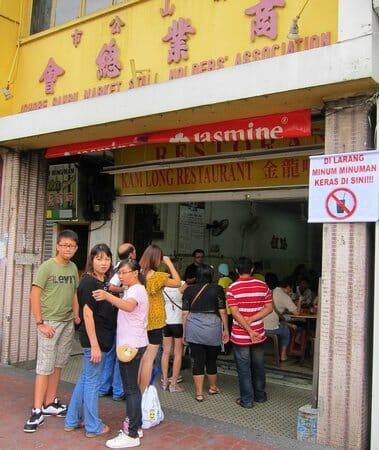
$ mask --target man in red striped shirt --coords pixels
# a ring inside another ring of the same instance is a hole
[[[233,344],[234,356],[238,373],[240,396],[235,402],[243,408],[252,408],[254,402],[262,403],[268,399],[265,389],[264,344],[266,336],[262,319],[273,311],[272,294],[266,283],[253,277],[252,273],[254,268],[251,258],[241,257],[236,261],[236,271],[239,277],[227,290],[227,301],[233,316],[233,324],[230,339]]]

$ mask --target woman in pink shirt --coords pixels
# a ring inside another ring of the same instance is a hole
[[[102,290],[94,291],[93,295],[98,300],[106,300],[118,308],[117,331],[117,346],[127,344],[138,349],[136,356],[129,362],[119,362],[121,376],[126,397],[126,406],[128,418],[126,427],[114,438],[107,441],[106,446],[110,448],[124,448],[137,446],[140,444],[139,439],[142,435],[142,427],[141,394],[138,377],[141,359],[148,345],[147,329],[148,307],[149,309],[148,297],[144,284],[144,278],[140,273],[140,267],[137,261],[129,259],[121,261],[118,269],[118,273],[121,283],[128,288],[122,299]]]

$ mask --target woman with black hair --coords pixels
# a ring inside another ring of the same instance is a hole
[[[220,349],[221,343],[227,343],[229,340],[225,293],[222,287],[212,282],[214,273],[212,267],[208,265],[202,265],[197,268],[196,275],[196,283],[190,286],[184,291],[183,298],[183,322],[184,340],[189,343],[190,348],[193,359],[193,376],[196,392],[195,399],[200,402],[204,400],[203,393],[204,378],[206,370],[209,386],[208,393],[211,395],[218,394],[220,391],[217,385],[217,366],[216,362]]]
[[[65,420],[65,431],[72,431],[81,426],[83,419],[87,438],[103,435],[109,432],[109,427],[102,422],[98,415],[98,395],[106,352],[110,350],[112,346],[116,329],[117,309],[107,302],[97,303],[92,294],[95,289],[106,293],[112,265],[112,252],[106,244],[97,244],[91,249],[87,261],[86,269],[78,288],[79,313],[81,320],[79,331],[80,342],[83,348],[83,369],[74,389]]]
[[[97,301],[106,300],[106,303],[118,307],[117,332],[117,346],[127,345],[138,350],[135,355],[129,362],[119,361],[120,372],[126,397],[126,404],[127,418],[124,422],[123,428],[117,436],[105,442],[108,448],[127,448],[141,445],[139,439],[143,436],[142,427],[141,392],[139,388],[139,375],[141,360],[148,345],[147,326],[149,305],[148,296],[144,284],[144,278],[140,272],[140,266],[136,260],[129,259],[119,262],[118,273],[122,285],[128,287],[122,299],[110,293],[99,290],[93,292],[93,296]]]

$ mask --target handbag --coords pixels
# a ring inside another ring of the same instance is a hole
[[[162,410],[157,390],[153,383],[158,372],[154,367],[153,371],[149,386],[145,390],[142,396],[141,406],[142,414],[142,428],[147,429],[151,428],[157,425],[164,420],[164,414]]]
[[[116,347],[116,351],[117,357],[121,362],[130,362],[136,355],[138,351],[138,349],[127,344],[123,345],[121,345]]]

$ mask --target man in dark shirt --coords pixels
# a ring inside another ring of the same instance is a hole
[[[194,284],[195,282],[196,271],[198,267],[204,263],[205,254],[203,250],[201,249],[197,249],[191,254],[194,258],[194,262],[188,266],[187,267],[185,271],[183,276],[183,280],[188,284]]]

